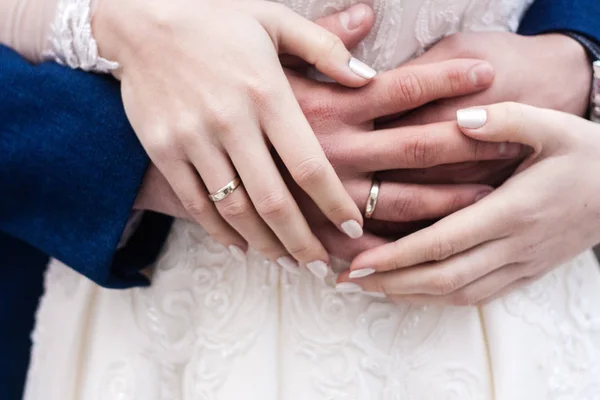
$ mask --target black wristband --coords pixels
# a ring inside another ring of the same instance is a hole
[[[560,31],[556,33],[560,33],[570,37],[580,43],[586,50],[592,61],[600,60],[600,44],[596,41],[592,39],[587,36],[571,31]]]

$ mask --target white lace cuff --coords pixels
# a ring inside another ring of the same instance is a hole
[[[91,0],[59,0],[54,22],[51,27],[48,48],[43,54],[44,58],[52,60],[75,69],[104,73],[108,73],[113,70],[119,68],[119,64],[105,59],[99,56],[96,42],[92,35],[91,22],[92,15]]]

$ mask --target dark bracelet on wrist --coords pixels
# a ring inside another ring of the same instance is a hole
[[[600,122],[600,64],[598,60],[600,60],[600,43],[584,35],[571,31],[560,31],[556,33],[560,33],[572,38],[580,44],[586,51],[593,65],[592,87],[591,88],[590,103],[588,111],[589,119],[595,122]]]
[[[570,37],[581,44],[587,52],[590,57],[592,61],[600,60],[600,43],[584,35],[575,32],[569,31],[560,31],[559,33],[563,34]]]

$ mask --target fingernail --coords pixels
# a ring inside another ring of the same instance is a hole
[[[241,261],[245,260],[246,257],[245,254],[241,248],[235,245],[230,245],[228,248],[231,254],[236,260]]]
[[[322,280],[323,279],[327,276],[329,268],[325,262],[318,260],[319,261],[314,261],[306,264],[307,269],[314,275],[318,278]]]
[[[350,278],[352,279],[361,278],[371,275],[376,272],[376,270],[372,268],[363,268],[365,269],[360,269],[350,272],[349,277]]]
[[[499,155],[500,155],[507,158],[512,158],[516,157],[521,154],[522,148],[521,144],[515,143],[511,143],[503,142],[499,144],[498,149]]]
[[[341,228],[346,235],[353,239],[355,239],[360,238],[363,234],[363,230],[361,226],[357,221],[353,220],[349,220],[341,224]]]
[[[278,257],[277,262],[278,264],[287,271],[293,274],[297,274],[299,265],[298,264],[294,259],[289,256],[283,256],[279,258]]]
[[[342,282],[344,283],[340,283],[335,286],[335,290],[340,293],[355,293],[362,292],[362,288],[358,285],[354,283],[346,282]]]
[[[348,66],[354,73],[362,78],[367,79],[372,79],[377,73],[375,70],[356,58],[352,57],[349,62]]]
[[[364,20],[366,13],[366,8],[363,4],[359,4],[339,14],[340,21],[345,28],[350,31],[357,29],[361,25]]]
[[[382,299],[387,297],[384,293],[374,292],[368,292],[364,291],[363,294],[376,298],[378,298]]]
[[[481,200],[487,196],[491,193],[491,191],[487,191],[479,194],[475,197],[475,202],[477,202]]]
[[[487,114],[486,110],[482,109],[465,109],[457,111],[457,121],[459,125],[464,128],[471,129],[478,129],[482,127],[486,124],[487,120]]]
[[[473,85],[477,87],[482,86],[487,86],[493,81],[494,77],[494,71],[492,66],[488,63],[480,63],[471,68],[469,72],[469,77]]]

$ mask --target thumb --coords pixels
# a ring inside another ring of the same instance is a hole
[[[373,10],[365,4],[357,4],[343,11],[316,20],[315,23],[326,29],[330,32],[339,37],[342,42],[347,48],[351,49],[358,45],[369,33],[373,26],[375,21]]]
[[[337,36],[348,49],[352,49],[356,46],[368,35],[372,28],[375,20],[373,10],[368,6],[364,4],[357,4],[347,9],[316,20],[315,23],[325,29]],[[293,69],[299,72],[305,72],[310,65],[301,58],[285,54],[280,57],[282,66]]]
[[[366,85],[377,73],[374,69],[352,56],[340,38],[326,29],[306,19],[284,6],[275,6],[274,2],[270,7],[262,7],[256,11],[255,16],[271,37],[279,53],[294,55],[315,66],[317,70],[345,86],[352,87],[360,87]]]
[[[566,136],[565,121],[567,117],[558,112],[517,103],[508,102],[477,108],[470,108],[457,111],[457,123],[464,134],[479,141],[498,142],[509,142],[525,144],[533,148],[535,153],[540,153],[543,149],[548,150],[560,146]]]

